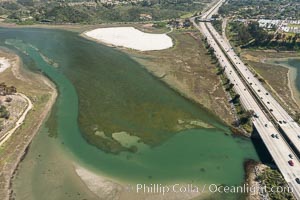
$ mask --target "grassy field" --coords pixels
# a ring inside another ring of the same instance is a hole
[[[205,47],[204,43],[201,39],[200,34],[192,29],[188,30],[181,29],[183,30],[176,30],[169,34],[172,38],[174,42],[174,47],[166,50],[160,51],[140,52],[125,50],[128,53],[136,60],[144,65],[152,73],[159,77],[174,89],[178,91],[185,96],[201,104],[205,107],[211,110],[223,120],[229,124],[233,123],[233,116],[231,113],[230,107],[220,79],[216,74],[217,73],[216,62],[212,60]]]

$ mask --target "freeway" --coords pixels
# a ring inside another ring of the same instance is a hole
[[[224,40],[216,31],[210,23],[206,23],[204,19],[209,18],[216,13],[218,9],[224,2],[224,0],[220,0],[212,8],[202,15],[202,19],[199,25],[195,22],[195,17],[191,19],[195,27],[205,36],[208,43],[214,50],[216,56],[228,79],[234,84],[233,88],[236,93],[240,95],[240,99],[241,103],[246,110],[254,110],[257,117],[253,117],[252,120],[254,126],[261,137],[272,157],[286,181],[292,190],[294,195],[298,199],[300,199],[300,186],[295,179],[300,177],[300,163],[288,142],[282,137],[280,132],[277,127],[277,123],[275,125],[271,122],[270,118],[276,119],[281,129],[295,142],[300,140],[295,140],[297,128],[298,126],[287,113],[254,76],[243,63],[235,53],[229,43]],[[295,166],[290,166],[288,162],[292,156]]]
[[[223,50],[227,52],[227,56],[234,65],[237,70],[238,70],[242,77],[250,87],[253,93],[256,97],[260,99],[260,101],[273,119],[282,130],[285,134],[289,141],[289,142],[293,144],[293,147],[299,158],[300,152],[300,127],[287,112],[274,98],[265,88],[262,84],[234,52],[232,47],[227,40],[226,40],[218,33],[215,30],[211,24],[207,24],[208,28],[214,36],[214,37],[219,43]]]

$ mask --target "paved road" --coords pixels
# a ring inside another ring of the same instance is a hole
[[[234,52],[229,43],[224,40],[216,31],[210,23],[204,22],[200,22],[199,25],[195,22],[195,18],[191,18],[192,21],[196,28],[198,28],[207,39],[207,42],[214,48],[215,54],[221,66],[225,69],[224,72],[234,86],[233,87],[236,93],[240,94],[240,99],[241,103],[246,110],[254,110],[258,117],[252,119],[254,125],[282,174],[289,185],[293,190],[294,196],[298,199],[300,199],[300,185],[294,180],[300,176],[300,163],[296,155],[277,129],[270,120],[269,113],[264,113],[265,107],[272,115],[272,117],[276,118],[281,128],[289,134],[295,136],[290,136],[295,142],[300,140],[295,141],[297,126],[299,127],[261,84],[247,68]],[[219,7],[223,4],[224,0],[221,0],[205,13],[202,15],[202,19],[209,18],[216,13]],[[291,154],[293,158],[294,166],[289,166],[288,161],[292,159],[288,156]],[[272,134],[277,135],[278,139],[271,136]]]

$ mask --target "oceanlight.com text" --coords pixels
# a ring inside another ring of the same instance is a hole
[[[240,186],[232,186],[213,184],[205,184],[200,186],[191,184],[175,184],[171,185],[155,184],[137,184],[135,185],[131,185],[127,186],[127,191],[130,192],[149,194],[161,194],[163,195],[167,193],[206,193],[226,193],[247,194],[270,193],[293,193],[292,188],[285,186],[274,186],[269,188],[265,186],[250,186],[249,184],[245,184]]]

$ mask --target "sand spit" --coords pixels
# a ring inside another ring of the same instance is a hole
[[[299,108],[300,106],[300,93],[297,88],[296,83],[297,73],[297,69],[293,67],[286,65],[280,65],[285,67],[288,68],[288,77],[287,75],[288,81],[288,86],[291,92],[291,97],[296,104],[297,104]]]
[[[171,191],[163,194],[161,193],[151,193],[137,192],[135,186],[124,183],[118,182],[110,178],[97,174],[86,169],[74,163],[76,173],[81,179],[88,188],[102,200],[129,200],[127,199],[134,200],[138,200],[142,199],[147,200],[163,200],[167,199],[172,200],[188,200],[200,197],[208,196],[210,193],[194,192],[189,191],[185,192],[175,192]],[[173,186],[169,186],[170,188]],[[186,184],[181,184],[184,185]]]
[[[9,60],[3,57],[0,57],[0,73],[4,71],[8,68],[10,67],[10,63]]]
[[[109,45],[118,46],[124,47],[136,50],[143,51],[160,50],[167,49],[173,46],[172,39],[166,34],[157,34],[145,33],[132,27],[113,27],[111,28],[100,28],[85,32],[83,35],[87,36],[87,37]]]
[[[17,169],[19,163],[23,158],[27,151],[29,145],[41,126],[44,120],[48,115],[55,101],[57,96],[57,92],[55,86],[45,77],[40,75],[36,75],[37,80],[44,82],[49,88],[49,92],[51,96],[45,106],[43,110],[35,115],[39,115],[39,120],[38,120],[31,124],[27,124],[24,126],[24,132],[22,132],[21,136],[17,136],[12,140],[7,140],[2,150],[4,152],[1,159],[0,170],[0,193],[1,199],[6,200],[11,199],[12,189],[12,179]],[[30,78],[23,76],[22,71],[20,67],[20,58],[16,55],[10,52],[4,52],[0,51],[0,53],[9,56],[6,58],[0,57],[1,68],[2,72],[8,68],[11,66],[11,70],[13,75],[17,79],[23,81],[28,81],[28,85],[34,83]],[[28,101],[28,105],[25,111],[22,116],[15,125],[18,127],[22,124],[24,120],[26,121],[25,117],[32,108],[32,106],[28,97],[20,93],[17,95],[19,95]],[[9,138],[12,134],[12,132],[6,137]],[[4,70],[3,66],[7,66]],[[18,142],[22,138],[22,142]],[[2,161],[5,160],[5,162]]]

